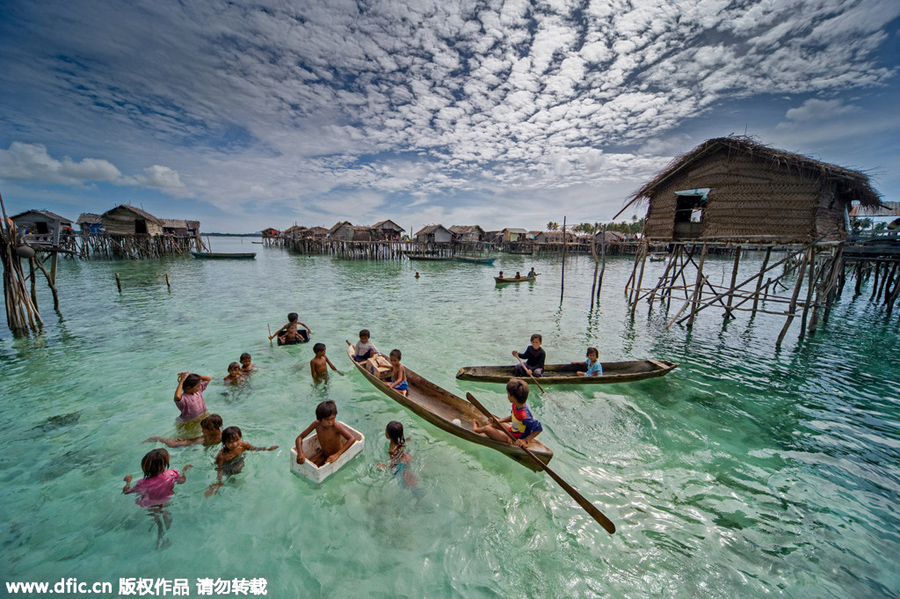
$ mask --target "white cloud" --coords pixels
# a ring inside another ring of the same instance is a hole
[[[52,158],[44,145],[12,142],[8,150],[0,150],[0,179],[71,185],[79,185],[99,181],[114,181],[122,175],[112,163],[101,159],[87,158],[77,162],[67,156],[60,160]]]
[[[789,109],[785,115],[788,120],[795,121],[807,121],[813,119],[829,119],[848,114],[859,110],[858,106],[846,105],[839,99],[828,100],[810,99],[804,102],[800,107]]]

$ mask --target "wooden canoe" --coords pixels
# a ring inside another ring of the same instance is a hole
[[[419,254],[407,253],[406,256],[409,260],[430,261],[452,261],[452,257],[446,256]]]
[[[408,384],[408,395],[404,396],[379,379],[366,368],[367,362],[356,362],[353,358],[354,350],[348,341],[348,357],[364,377],[379,390],[398,403],[437,427],[462,439],[497,450],[532,470],[541,471],[524,450],[515,445],[496,441],[483,434],[477,434],[472,429],[472,420],[478,421],[480,427],[486,425],[488,421],[485,416],[466,400],[455,395],[422,377],[409,368],[405,367]],[[554,453],[535,438],[528,447],[532,453],[545,463],[549,463]],[[498,414],[502,418],[506,414]]]
[[[496,258],[483,257],[471,256],[458,255],[453,257],[455,260],[463,262],[479,264],[492,265]]]
[[[196,252],[192,251],[191,253],[194,258],[203,259],[255,259],[256,254],[255,252],[241,253],[230,253],[208,252]]]
[[[515,277],[510,278],[508,277],[501,277],[495,276],[494,279],[497,284],[514,283],[518,283],[532,281],[536,279],[537,273],[535,276],[515,278]]]
[[[541,385],[560,384],[604,384],[628,382],[663,376],[677,367],[677,363],[665,360],[638,360],[640,361],[602,362],[603,375],[588,377],[580,376],[579,373],[586,371],[586,363],[545,365],[543,377],[536,378]],[[456,379],[500,383],[507,383],[514,375],[515,366],[485,366],[463,367],[457,372]],[[529,377],[526,382],[532,383]]]

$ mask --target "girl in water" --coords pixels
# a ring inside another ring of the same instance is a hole
[[[385,436],[390,442],[389,449],[389,456],[390,460],[388,464],[380,463],[377,465],[382,468],[390,468],[393,475],[400,475],[400,481],[403,486],[409,488],[414,488],[418,484],[415,475],[410,471],[408,466],[412,459],[410,455],[406,450],[406,441],[404,434],[403,425],[397,421],[390,421],[386,427]]]
[[[132,474],[124,476],[125,485],[123,489],[124,494],[138,493],[136,503],[140,506],[148,508],[156,523],[158,529],[157,548],[161,546],[165,530],[170,527],[172,520],[172,515],[161,507],[173,496],[175,483],[182,484],[186,481],[185,472],[192,467],[189,463],[180,471],[173,469],[169,469],[170,455],[166,449],[158,448],[146,453],[140,465],[145,476],[132,487]]]

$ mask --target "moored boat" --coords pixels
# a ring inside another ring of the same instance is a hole
[[[535,471],[539,471],[539,467],[531,461],[526,452],[516,445],[496,441],[482,434],[475,433],[472,428],[472,420],[477,421],[481,427],[488,423],[488,419],[470,403],[424,378],[405,366],[408,384],[407,397],[391,388],[368,369],[369,361],[357,362],[353,359],[353,347],[348,343],[348,357],[360,372],[379,390],[401,405],[437,427],[462,439],[497,450]],[[553,456],[553,452],[537,440],[533,440],[527,448],[544,463],[549,463]]]
[[[469,256],[461,255],[457,255],[453,258],[458,261],[472,263],[488,265],[492,265],[496,258]]]
[[[192,251],[191,253],[194,258],[203,259],[255,259],[256,252],[238,253],[205,252],[196,252]]]
[[[557,364],[545,365],[543,376],[535,379],[543,385],[558,384],[604,384],[628,382],[663,376],[677,367],[678,363],[665,360],[637,360],[639,361],[601,362],[603,374],[598,376],[586,377],[579,374],[586,371],[585,363],[569,364]],[[456,379],[485,382],[505,383],[515,376],[515,366],[471,366],[459,368]]]
[[[448,256],[444,256],[421,254],[408,253],[404,255],[406,255],[408,259],[412,260],[427,261],[452,261],[452,258]]]

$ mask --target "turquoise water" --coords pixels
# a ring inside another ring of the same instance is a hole
[[[111,581],[117,592],[120,578],[187,578],[196,597],[196,579],[266,578],[269,597],[896,597],[900,576],[891,556],[900,554],[896,499],[900,486],[899,323],[847,289],[825,326],[801,343],[797,321],[780,351],[773,346],[784,319],[742,314],[723,328],[720,310],[703,312],[692,330],[666,326],[666,312],[641,304],[632,323],[622,293],[632,262],[616,258],[608,265],[600,309],[589,315],[591,259],[570,256],[561,309],[558,260],[502,256],[493,267],[457,263],[359,262],[300,256],[234,239],[213,239],[214,251],[259,251],[254,263],[180,259],[132,262],[64,262],[60,270],[61,317],[43,288],[39,297],[47,327],[41,337],[16,341],[0,330],[0,429],[5,447],[0,457],[0,559],[3,581]],[[406,365],[461,396],[468,390],[499,414],[508,408],[502,386],[455,381],[460,365],[511,363],[511,349],[525,350],[531,332],[542,332],[550,363],[581,359],[588,344],[600,347],[601,360],[664,358],[682,365],[667,377],[623,385],[550,389],[561,409],[534,389],[531,409],[544,425],[543,442],[557,452],[551,466],[615,522],[619,532],[610,537],[546,475],[534,473],[493,450],[468,445],[408,413],[352,370],[343,348],[365,326],[380,349],[402,348]],[[148,435],[178,436],[172,396],[179,370],[213,375],[205,403],[256,446],[280,445],[278,451],[249,454],[244,470],[209,499],[203,492],[215,481],[214,448],[171,449],[173,467],[194,464],[168,507],[174,521],[159,550],[152,518],[121,492],[123,475],[139,475]],[[367,435],[364,454],[318,488],[288,472],[289,447],[326,397],[337,401],[339,418]],[[309,377],[311,345],[277,348],[266,338],[295,310],[344,375],[316,388]],[[420,487],[406,490],[375,465],[388,456],[383,426],[394,418],[406,427]],[[248,350],[260,370],[236,393],[222,386],[227,364]],[[496,288],[491,277],[497,270],[526,272],[533,263],[542,275],[536,283]],[[730,260],[713,261],[711,279],[730,277]],[[654,264],[645,279],[655,280],[664,266]],[[123,293],[116,291],[115,272],[122,276]]]

